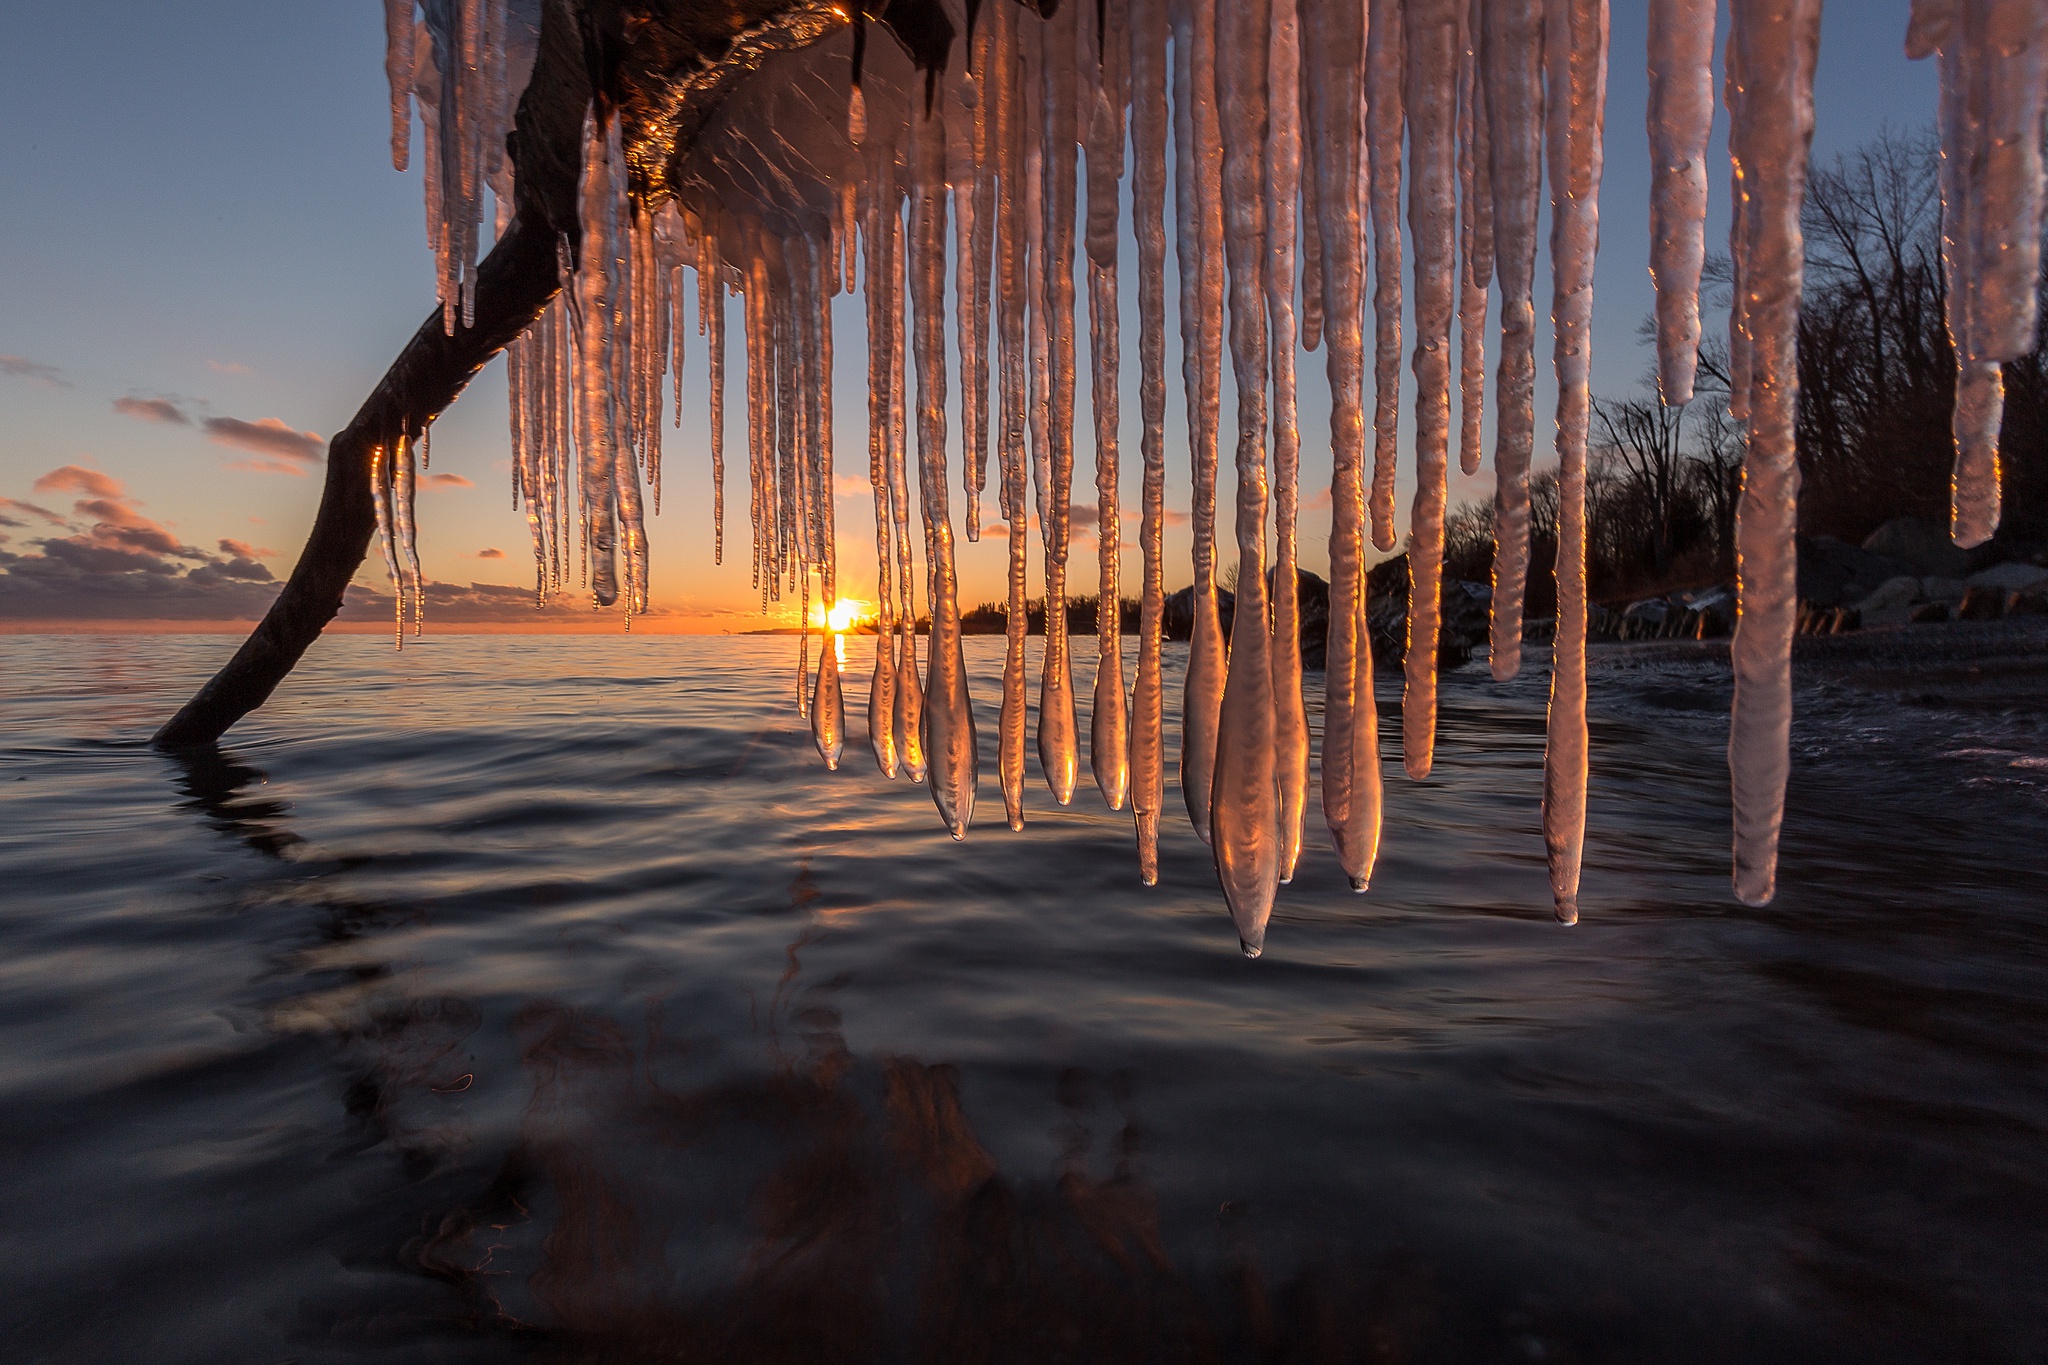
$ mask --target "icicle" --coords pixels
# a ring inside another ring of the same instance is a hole
[[[1800,223],[1813,122],[1812,85],[1819,33],[1821,0],[1732,0],[1730,49],[1738,54],[1742,94],[1731,123],[1731,158],[1743,167],[1746,328],[1751,346],[1748,433],[1742,492],[1736,520],[1739,618],[1731,648],[1736,684],[1729,754],[1734,793],[1736,894],[1747,904],[1766,904],[1772,897],[1789,753],[1791,706],[1790,649],[1796,618],[1796,519],[1799,476],[1795,448],[1798,310],[1803,278],[1803,240]]]
[[[1046,634],[1041,677],[1037,740],[1041,769],[1058,804],[1070,803],[1078,776],[1077,732],[1066,619],[1075,390],[1074,291],[1073,283],[1077,145],[1076,74],[1076,6],[1068,6],[1043,24],[1040,121],[1043,137],[1041,206],[1044,219],[1043,315],[1049,362],[1045,455],[1039,502],[1046,571]]]
[[[1535,327],[1533,285],[1542,184],[1544,0],[1490,0],[1483,8],[1482,58],[1485,70],[1496,266],[1501,288],[1501,340],[1496,382],[1496,404],[1493,589],[1490,606],[1490,666],[1495,679],[1507,682],[1518,673],[1522,655],[1523,613],[1530,554],[1529,472],[1534,446]]]
[[[1270,653],[1265,538],[1269,486],[1265,459],[1268,351],[1265,321],[1265,220],[1263,160],[1267,130],[1268,5],[1262,0],[1232,5],[1233,33],[1218,59],[1219,98],[1230,113],[1223,125],[1225,238],[1230,280],[1229,337],[1237,394],[1237,507],[1238,575],[1228,671],[1221,708],[1211,815],[1213,843],[1219,876],[1246,956],[1258,956],[1283,867],[1275,754],[1275,702]]]
[[[387,46],[385,65],[390,94],[391,150],[394,169],[403,173],[408,169],[410,150],[410,129],[412,113],[413,65],[416,47],[415,0],[384,0]]]
[[[370,470],[374,513],[380,549],[394,594],[394,647],[402,650],[405,618],[405,577],[401,569],[397,550],[395,517],[392,502],[394,453],[381,444],[372,448]]]
[[[832,324],[829,283],[836,281],[839,263],[836,253],[827,261],[820,259],[812,242],[808,276],[812,282],[812,308],[809,314],[810,341],[816,361],[816,376],[813,387],[822,421],[814,434],[817,444],[819,566],[825,627],[811,705],[813,739],[828,770],[836,770],[844,751],[845,723],[839,663],[839,639],[830,616],[837,605],[836,524],[832,430]]]
[[[1318,219],[1310,228],[1321,241],[1326,368],[1331,395],[1332,519],[1330,542],[1331,577],[1323,718],[1322,803],[1339,861],[1355,890],[1365,890],[1376,859],[1380,822],[1380,781],[1370,639],[1365,627],[1363,342],[1364,268],[1359,166],[1364,7],[1360,5],[1311,0],[1303,6],[1302,40],[1312,163]]]
[[[906,375],[903,296],[906,259],[903,222],[898,194],[892,185],[886,203],[882,230],[888,235],[886,274],[883,279],[885,318],[893,384],[888,400],[887,474],[897,556],[898,644],[894,704],[895,745],[902,771],[913,782],[925,782],[927,770],[923,730],[924,698],[919,678],[916,645],[916,604],[910,536],[904,379]]]
[[[997,280],[995,291],[1000,399],[998,446],[1001,476],[1000,509],[1007,522],[1008,591],[1003,699],[999,719],[998,771],[1008,824],[1013,830],[1022,828],[1027,698],[1025,651],[1028,623],[1026,599],[1028,518],[1025,430],[1029,415],[1026,327],[1026,255],[1028,250],[1024,94],[1032,85],[1024,72],[1013,7],[1002,5],[994,12],[992,70],[994,134],[999,163],[994,252]]]
[[[623,563],[623,610],[629,629],[632,616],[645,612],[648,600],[649,567],[639,462],[636,452],[639,414],[627,410],[625,428],[613,447],[614,465],[613,482]],[[613,177],[613,202],[644,223],[644,213],[625,199],[624,161],[615,124],[607,157]],[[637,272],[621,272],[620,291],[629,321],[636,301],[649,285]],[[621,368],[630,372],[635,353],[631,351],[620,358]],[[632,236],[644,238],[646,234],[634,229]],[[629,330],[624,338],[630,346],[632,338]],[[635,245],[629,237],[628,249]]]
[[[956,336],[960,359],[960,399],[964,445],[962,485],[967,504],[965,530],[969,542],[979,541],[981,528],[980,492],[985,482],[987,421],[986,347],[987,286],[981,268],[986,262],[977,252],[982,217],[989,211],[981,167],[986,157],[985,101],[977,71],[986,73],[986,32],[968,53],[968,66],[957,86],[957,116],[963,126],[947,135],[947,179],[953,185]]]
[[[1416,423],[1417,486],[1412,505],[1408,555],[1410,584],[1403,709],[1403,761],[1409,777],[1421,781],[1431,771],[1436,722],[1441,579],[1447,487],[1450,407],[1450,333],[1455,294],[1454,126],[1458,69],[1459,0],[1416,0],[1404,16],[1406,48],[1406,100],[1413,163],[1408,198],[1409,227],[1414,239]]]
[[[1376,320],[1375,396],[1375,451],[1370,503],[1372,539],[1383,552],[1395,547],[1395,486],[1398,458],[1402,300],[1400,203],[1402,142],[1405,120],[1403,93],[1405,50],[1402,0],[1369,0],[1365,85],[1365,128],[1369,146],[1370,198],[1375,278],[1374,308]]]
[[[725,484],[725,289],[716,239],[707,232],[699,240],[698,274],[699,288],[699,321],[707,337],[708,413],[713,479],[714,564],[723,564]]]
[[[1216,14],[1212,0],[1176,0],[1172,11],[1176,226],[1183,381],[1192,467],[1193,619],[1184,687],[1180,779],[1191,823],[1205,843],[1212,840],[1211,802],[1227,659],[1215,581],[1215,523],[1224,285],[1221,128],[1216,102]]]
[[[1956,453],[1952,489],[1952,537],[1964,548],[1982,544],[1995,532],[2000,516],[1999,441],[2003,410],[2003,364],[2033,349],[2038,323],[2041,218],[2043,205],[2042,122],[2044,56],[2048,56],[2048,15],[2028,0],[1957,0],[1942,7],[1918,0],[1908,46],[1910,56],[1940,52],[1943,228],[1948,324],[1958,368],[1953,428]]]
[[[1144,469],[1140,534],[1143,574],[1138,663],[1132,699],[1130,737],[1130,796],[1135,818],[1141,878],[1147,886],[1158,882],[1158,833],[1164,801],[1164,759],[1162,649],[1164,604],[1165,358],[1164,200],[1166,121],[1164,60],[1167,34],[1165,0],[1132,0],[1129,49],[1132,90],[1133,214],[1138,256],[1141,447]]]
[[[930,766],[929,784],[935,804],[953,839],[964,839],[972,818],[978,775],[978,748],[966,681],[946,473],[945,197],[946,177],[945,125],[940,118],[914,108],[910,115],[914,190],[909,282],[915,316],[920,486],[931,614],[922,741]]]
[[[1301,298],[1299,322],[1302,349],[1312,353],[1320,348],[1324,323],[1323,244],[1318,226],[1320,215],[1318,177],[1311,172],[1301,176],[1300,211]],[[1308,147],[1316,127],[1310,105],[1310,87],[1314,79],[1311,68],[1321,58],[1309,50],[1305,34],[1316,19],[1310,12],[1312,0],[1302,0],[1298,7],[1304,40],[1296,45],[1301,49],[1301,64],[1296,76],[1299,96],[1297,118],[1305,133],[1303,141],[1304,165],[1312,154]]]
[[[1298,339],[1295,315],[1297,211],[1301,182],[1300,30],[1295,0],[1272,0],[1268,78],[1270,109],[1266,154],[1265,289],[1272,334],[1273,434],[1273,480],[1276,523],[1269,667],[1274,704],[1275,771],[1279,790],[1279,881],[1290,882],[1300,855],[1309,771],[1309,734],[1303,694],[1296,530],[1299,494],[1299,438],[1296,409],[1296,355]]]
[[[615,519],[616,418],[608,361],[614,351],[617,278],[616,244],[618,203],[610,161],[617,144],[617,127],[604,128],[593,110],[586,113],[579,201],[581,217],[581,246],[572,297],[577,335],[576,394],[576,432],[585,541],[589,547],[591,588],[599,605],[609,606],[616,600]]]
[[[896,672],[894,644],[895,638],[893,516],[890,509],[888,482],[888,397],[895,380],[889,369],[888,323],[881,281],[887,277],[888,236],[884,224],[884,188],[876,170],[880,158],[871,156],[862,238],[866,254],[868,389],[870,476],[875,511],[878,607],[875,662],[869,697],[868,721],[871,747],[883,776],[894,779],[898,774],[898,754],[895,741],[894,698]]]
[[[1082,65],[1097,74],[1087,132],[1087,235],[1092,408],[1095,431],[1095,475],[1098,511],[1097,669],[1091,710],[1090,769],[1109,809],[1121,811],[1130,790],[1130,740],[1121,646],[1120,521],[1119,497],[1120,345],[1117,262],[1120,183],[1125,139],[1120,107],[1112,98],[1120,81],[1121,25],[1109,31],[1110,47]]]
[[[1558,390],[1559,520],[1556,578],[1558,603],[1546,745],[1543,816],[1556,918],[1575,924],[1584,832],[1588,741],[1585,680],[1586,564],[1585,483],[1594,266],[1598,242],[1598,197],[1603,164],[1602,142],[1608,29],[1606,0],[1553,0],[1544,53],[1550,97],[1546,133],[1551,186],[1554,343]]]
[[[1706,161],[1713,116],[1712,61],[1716,0],[1650,0],[1648,18],[1650,91],[1647,118],[1652,157],[1651,272],[1657,288],[1657,343],[1660,395],[1667,406],[1689,403],[1693,394],[1700,334],[1699,289],[1705,253],[1704,232],[1708,193]]]
[[[1459,461],[1461,472],[1468,476],[1478,473],[1482,461],[1488,292],[1493,270],[1494,238],[1485,80],[1480,69],[1480,46],[1483,39],[1483,0],[1471,0],[1463,18],[1463,44],[1458,81],[1459,101],[1458,162],[1460,182],[1460,297],[1458,313],[1460,344],[1460,418]]]

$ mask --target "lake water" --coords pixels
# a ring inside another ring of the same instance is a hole
[[[1033,772],[1027,830],[1003,829],[991,753],[1001,640],[968,642],[986,757],[975,835],[952,844],[922,789],[882,779],[864,750],[865,641],[851,642],[848,762],[826,774],[790,701],[793,640],[429,635],[397,656],[376,637],[330,637],[216,755],[179,761],[146,748],[147,735],[233,647],[221,636],[0,637],[0,1357],[10,1361],[2022,1361],[2048,1357],[2048,726],[2039,686],[1994,706],[1912,697],[1842,667],[1803,682],[1779,900],[1756,911],[1727,893],[1726,662],[1682,651],[1606,655],[1593,672],[1594,771],[1581,924],[1551,921],[1538,818],[1545,670],[1499,686],[1476,664],[1448,675],[1435,776],[1411,785],[1389,749],[1385,854],[1368,898],[1348,893],[1311,807],[1309,848],[1257,961],[1245,960],[1172,786],[1159,888],[1138,884],[1129,823],[1084,789],[1060,811]]]

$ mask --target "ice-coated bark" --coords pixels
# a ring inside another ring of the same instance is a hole
[[[1711,67],[1717,0],[1648,0],[1649,99],[1647,117],[1652,167],[1651,220],[1651,272],[1656,288],[1658,378],[1662,400],[1671,407],[1686,404],[1693,394],[1700,334],[1699,289],[1705,254],[1705,220],[1708,197],[1707,156],[1714,109]]]
[[[1371,532],[1374,545],[1384,552],[1395,545],[1395,484],[1398,462],[1400,370],[1402,311],[1400,192],[1402,180],[1402,138],[1406,124],[1403,97],[1405,54],[1403,0],[1365,0],[1368,6],[1364,117],[1369,159],[1369,187],[1375,280],[1375,448],[1370,500]]]
[[[978,754],[963,655],[947,478],[945,287],[946,195],[945,124],[915,108],[910,114],[915,183],[910,288],[915,316],[920,487],[931,616],[921,742],[929,767],[929,787],[939,812],[954,840],[964,839],[972,819],[978,773]]]
[[[1125,138],[1119,93],[1122,53],[1121,32],[1111,29],[1102,52],[1085,55],[1082,68],[1096,75],[1088,84],[1086,245],[1091,363],[1091,402],[1094,425],[1098,563],[1097,666],[1090,717],[1089,762],[1097,787],[1111,810],[1121,811],[1129,793],[1130,736],[1121,643],[1119,399],[1120,340],[1117,266],[1120,182],[1123,172]]]
[[[1544,0],[1490,0],[1483,8],[1482,59],[1486,84],[1496,269],[1501,288],[1501,339],[1496,381],[1496,403],[1493,589],[1490,606],[1490,667],[1495,678],[1506,682],[1518,673],[1522,653],[1523,613],[1530,554],[1529,472],[1534,444],[1535,321],[1533,287],[1542,186],[1542,150],[1546,108],[1543,82]]]
[[[1546,742],[1543,818],[1555,913],[1560,923],[1575,924],[1583,848],[1588,762],[1585,643],[1587,601],[1585,496],[1594,269],[1599,237],[1598,199],[1602,173],[1608,22],[1607,0],[1551,0],[1544,50],[1550,94],[1546,131],[1551,188],[1554,349],[1558,391],[1559,543],[1556,572],[1558,608]]]
[[[1821,12],[1820,0],[1732,0],[1730,48],[1739,52],[1743,91],[1731,124],[1731,157],[1744,167],[1744,289],[1751,354],[1747,453],[1736,520],[1739,614],[1731,651],[1736,683],[1729,750],[1734,803],[1735,891],[1745,903],[1759,906],[1772,898],[1789,755],[1791,707],[1790,647],[1797,614],[1795,541],[1799,476],[1795,446],[1798,311],[1803,279],[1803,239],[1800,223],[1814,120],[1812,94]]]
[[[999,163],[996,209],[995,296],[1000,408],[998,435],[1000,509],[1007,523],[1007,599],[1004,689],[999,719],[998,772],[1009,826],[1022,829],[1027,719],[1026,677],[1028,500],[1025,433],[1030,409],[1026,328],[1026,256],[1030,237],[1025,221],[1027,164],[1025,146],[1023,51],[1017,39],[1015,10],[1009,6],[997,6],[993,18],[994,135]]]
[[[1158,882],[1158,833],[1164,801],[1164,753],[1162,655],[1164,596],[1163,524],[1164,518],[1166,378],[1165,369],[1165,182],[1167,0],[1131,0],[1130,65],[1132,91],[1133,216],[1138,252],[1138,283],[1141,439],[1144,474],[1139,540],[1143,559],[1139,652],[1131,705],[1130,754],[1130,797],[1135,819],[1141,879],[1149,886]]]
[[[1220,716],[1211,812],[1213,844],[1219,877],[1246,956],[1259,955],[1283,867],[1275,745],[1275,703],[1269,634],[1265,532],[1269,498],[1266,462],[1268,351],[1266,322],[1264,160],[1268,118],[1266,104],[1269,10],[1266,0],[1234,0],[1225,10],[1231,26],[1226,44],[1219,21],[1218,96],[1230,115],[1223,122],[1225,241],[1230,280],[1229,338],[1237,395],[1237,508],[1238,574],[1229,663]]]
[[[1279,792],[1280,882],[1290,882],[1300,855],[1309,772],[1310,744],[1303,690],[1296,532],[1299,497],[1300,447],[1296,407],[1296,322],[1297,208],[1301,184],[1301,35],[1296,0],[1271,0],[1268,78],[1269,109],[1265,175],[1265,286],[1271,333],[1273,481],[1275,534],[1269,667],[1274,700],[1275,773]]]
[[[1317,183],[1315,234],[1322,240],[1322,279],[1326,368],[1331,395],[1332,523],[1329,546],[1331,570],[1322,755],[1322,805],[1340,864],[1355,889],[1366,889],[1376,857],[1380,824],[1380,778],[1369,638],[1365,624],[1363,242],[1359,165],[1364,9],[1346,0],[1304,0],[1302,37],[1309,125],[1310,178]]]
[[[1078,51],[1075,31],[1081,6],[1066,6],[1044,23],[1040,123],[1043,137],[1044,303],[1049,359],[1045,478],[1040,490],[1041,533],[1045,554],[1047,628],[1042,668],[1037,740],[1041,769],[1058,804],[1069,804],[1078,778],[1078,735],[1065,616],[1067,589],[1076,376],[1073,285],[1078,131],[1076,96]]]
[[[1462,19],[1462,46],[1459,75],[1458,165],[1460,188],[1460,290],[1458,310],[1460,349],[1460,412],[1459,463],[1462,474],[1477,474],[1482,462],[1486,372],[1486,328],[1493,263],[1494,235],[1485,83],[1481,71],[1483,0],[1470,0]]]
[[[1191,823],[1205,843],[1211,839],[1211,801],[1226,657],[1215,578],[1215,520],[1223,308],[1222,143],[1216,99],[1216,13],[1212,0],[1173,0],[1173,129],[1175,148],[1176,241],[1183,378],[1192,471],[1193,622],[1184,684],[1180,778]]]
[[[1436,685],[1450,429],[1451,323],[1456,296],[1456,217],[1454,132],[1463,0],[1412,0],[1406,12],[1406,96],[1412,161],[1407,216],[1413,240],[1416,404],[1416,489],[1412,505],[1408,553],[1410,588],[1402,715],[1404,767],[1412,779],[1426,778],[1432,766],[1437,707]]]

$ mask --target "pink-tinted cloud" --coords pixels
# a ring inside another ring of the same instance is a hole
[[[492,547],[488,547],[477,551],[475,557],[482,560],[501,560],[507,557],[502,549]]]
[[[53,470],[38,478],[31,487],[37,493],[74,492],[97,498],[120,498],[124,496],[124,486],[121,481],[101,472],[76,465],[65,465]]]
[[[325,440],[316,433],[296,430],[280,419],[264,418],[252,422],[230,417],[206,418],[203,425],[210,439],[219,444],[242,450],[269,459],[232,466],[239,468],[253,468],[260,472],[306,472],[303,467],[278,466],[273,462],[278,458],[309,466],[319,464],[325,455]]]
[[[271,549],[255,547],[246,542],[229,538],[223,538],[217,542],[221,553],[232,557],[248,559],[262,559],[276,556],[278,552]]]
[[[25,523],[8,514],[15,513],[35,516],[52,525],[64,525],[64,519],[52,511],[39,505],[16,499],[0,497],[0,524],[21,528]]]
[[[215,360],[207,360],[207,365],[209,369],[219,373],[231,375],[246,375],[250,373],[249,366],[236,362],[226,362]]]
[[[175,403],[167,399],[148,399],[133,397],[121,397],[112,401],[112,411],[144,421],[168,424],[189,425],[190,419]]]
[[[57,367],[18,355],[0,353],[0,374],[23,379],[53,387],[70,388],[70,382]]]
[[[445,472],[425,475],[422,482],[429,488],[463,489],[476,487],[473,481],[460,475]]]

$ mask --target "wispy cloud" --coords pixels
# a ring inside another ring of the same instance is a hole
[[[276,556],[278,552],[272,549],[255,547],[246,542],[229,538],[223,538],[217,542],[220,553],[234,557],[249,559],[262,559]]]
[[[325,440],[314,432],[297,430],[278,418],[262,418],[253,422],[231,417],[212,417],[204,420],[203,425],[210,439],[219,444],[248,452],[268,459],[237,464],[231,467],[252,469],[259,472],[306,473],[306,468],[323,461]],[[275,463],[280,459],[298,462],[297,467]]]
[[[35,516],[52,525],[65,525],[64,519],[54,512],[37,504],[10,498],[0,497],[0,520],[9,526],[20,527],[27,524],[5,514],[16,513]]]
[[[422,481],[430,488],[472,488],[476,486],[471,479],[455,474],[446,472],[427,474]]]
[[[124,486],[121,481],[102,472],[76,465],[65,465],[44,474],[33,483],[32,491],[40,493],[74,492],[95,498],[120,498],[124,496]]]
[[[175,403],[167,399],[148,399],[133,397],[121,397],[113,400],[112,409],[117,413],[150,422],[169,424],[190,425],[190,419]]]
[[[218,373],[230,375],[246,375],[250,373],[249,367],[238,362],[228,362],[209,359],[206,363],[208,368]]]
[[[486,547],[476,552],[475,557],[481,560],[502,560],[506,558],[505,552],[501,549],[494,547]]]
[[[72,387],[70,382],[57,367],[18,355],[0,353],[0,374],[50,386],[67,388]]]

